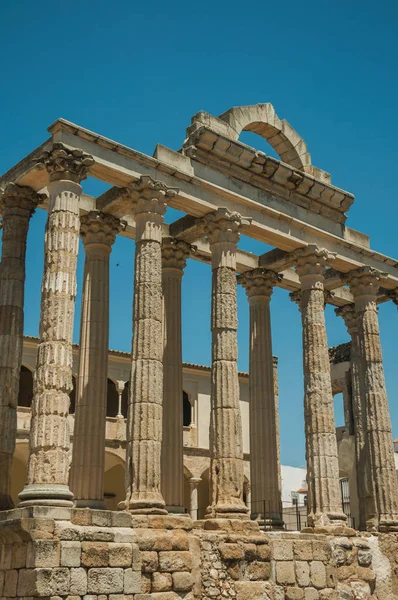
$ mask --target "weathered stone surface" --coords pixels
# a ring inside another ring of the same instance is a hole
[[[314,560],[310,564],[310,573],[311,583],[315,588],[320,589],[324,588],[326,585],[326,570],[325,566],[323,562]]]
[[[61,566],[70,567],[79,567],[81,563],[81,546],[80,542],[76,541],[66,541],[61,543]]]
[[[187,592],[191,590],[193,585],[193,581],[191,573],[185,572],[174,572],[172,575],[173,590],[181,592]]]
[[[276,560],[283,560],[285,561],[293,559],[293,541],[287,540],[274,540],[272,543],[272,558]]]
[[[124,569],[124,578],[123,589],[125,594],[132,594],[137,593],[141,591],[141,571],[136,571],[131,568]]]
[[[267,588],[265,583],[261,582],[245,581],[240,581],[235,583],[236,596],[236,600],[269,600],[270,597],[267,592]]]
[[[247,576],[252,580],[265,580],[269,579],[271,572],[271,567],[270,563],[266,562],[254,561],[247,565],[246,572]]]
[[[291,585],[295,583],[295,576],[294,565],[293,561],[278,561],[276,564],[276,579],[277,583],[284,585]]]
[[[124,570],[121,568],[90,568],[88,571],[88,593],[99,594],[122,593],[124,590]]]
[[[298,585],[302,587],[306,587],[310,585],[310,570],[308,562],[304,561],[295,561],[295,568],[296,578]]]
[[[192,566],[192,556],[190,552],[180,551],[174,551],[170,552],[159,552],[159,568],[161,572],[189,571],[191,570]]]
[[[152,578],[152,592],[157,592],[170,591],[172,588],[172,577],[170,573],[164,573],[154,572]]]
[[[121,544],[114,544],[110,543],[109,546],[109,566],[122,567],[130,567],[132,563],[133,557],[133,550],[132,545],[127,543]]]
[[[109,544],[105,542],[82,542],[82,549],[81,562],[83,566],[88,567],[104,567],[109,565]]]
[[[226,543],[222,543],[219,548],[220,554],[224,560],[229,561],[236,561],[244,559],[244,551],[243,547],[238,544]]]

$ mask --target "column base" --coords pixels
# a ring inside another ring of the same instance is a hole
[[[389,519],[380,519],[380,520],[377,527],[376,525],[376,530],[377,530],[382,533],[389,533],[398,532],[398,517],[395,518]],[[371,528],[370,531],[372,530]]]
[[[24,490],[19,495],[20,500],[19,507],[24,507],[37,505],[44,506],[50,506],[73,507],[73,495],[68,486],[61,484],[31,484],[25,486]]]
[[[165,508],[169,514],[183,516],[189,516],[189,514],[185,512],[185,507],[183,506],[170,505],[166,505]]]
[[[162,506],[160,503],[152,504],[148,502],[144,502],[143,500],[132,500],[128,501],[126,500],[118,503],[118,509],[130,512],[131,514],[140,515],[168,515],[167,511],[164,507],[164,503]]]
[[[6,510],[12,510],[15,506],[13,501],[10,495],[4,494],[0,494],[0,509],[1,511]]]
[[[80,499],[76,499],[74,503],[74,507],[77,508],[89,508],[99,510],[106,510],[106,506],[104,500],[100,500]]]
[[[243,503],[239,504],[233,504],[219,503],[214,506],[209,506],[206,511],[204,519],[232,519],[249,520],[248,508]]]

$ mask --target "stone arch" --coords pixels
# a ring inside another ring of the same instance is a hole
[[[107,509],[112,510],[117,510],[119,502],[125,499],[125,460],[110,449],[107,448],[105,452],[104,483],[104,498]]]
[[[285,119],[280,120],[275,111],[271,103],[233,107],[218,117],[230,125],[230,136],[237,141],[242,131],[250,131],[255,133],[266,139],[268,143],[272,146],[282,161],[300,170],[304,170],[311,165],[311,157],[307,149],[307,144]]]

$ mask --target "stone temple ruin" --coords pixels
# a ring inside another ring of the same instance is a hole
[[[371,249],[368,237],[344,225],[354,196],[333,186],[329,174],[313,166],[305,143],[286,121],[279,119],[270,103],[232,108],[217,118],[201,111],[195,116],[179,153],[158,144],[152,158],[61,119],[49,127],[51,137],[1,178],[3,229],[0,308],[0,597],[102,600],[204,600],[228,598],[239,600],[398,599],[398,489],[380,343],[377,303],[398,300],[398,262]],[[181,296],[181,281],[187,257],[212,264],[211,330],[212,346],[210,445],[211,502],[202,521],[183,514]],[[275,285],[290,291],[302,317],[308,504],[308,526],[300,532],[284,532],[281,501],[278,412],[275,400],[269,302]],[[104,509],[103,490],[109,314],[109,256],[117,234],[136,239],[130,397],[128,410],[125,497],[117,512]],[[34,382],[27,479],[16,508],[11,499],[11,470],[16,438],[16,411],[22,351],[26,237],[31,216],[37,205],[49,211],[46,231],[39,342]],[[324,316],[325,302],[335,306],[351,337],[351,405],[358,478],[359,531],[349,528],[342,506],[328,347]],[[236,283],[245,287],[250,308],[250,461],[252,506],[267,498],[272,531],[259,530],[264,517],[260,509],[249,514],[243,499],[243,451],[237,363]],[[72,388],[72,337],[79,234],[84,242],[85,264],[74,442],[70,466],[69,395]],[[242,130],[258,133],[274,147],[280,162],[238,141]],[[260,256],[240,251],[237,246],[241,232],[276,248]],[[89,175],[115,186],[97,198],[82,194],[81,181]],[[187,214],[167,227],[163,220],[168,205]]]

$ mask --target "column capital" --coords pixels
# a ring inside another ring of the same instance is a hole
[[[355,309],[355,304],[351,303],[337,308],[335,310],[335,314],[343,319],[348,332],[350,335],[358,331],[358,317],[357,313]]]
[[[214,211],[203,216],[203,221],[205,232],[208,237],[210,245],[217,243],[223,243],[238,244],[240,231],[245,227],[249,226],[252,220],[244,217],[243,217],[237,212],[230,212],[227,208],[221,207]]]
[[[0,192],[0,208],[2,215],[14,213],[24,217],[24,211],[29,218],[33,213],[37,205],[44,201],[47,195],[38,193],[30,187],[20,185],[10,182]]]
[[[153,214],[163,216],[166,210],[167,203],[178,194],[178,189],[169,187],[161,181],[155,180],[148,176],[141,176],[138,180],[131,184],[124,190],[124,194],[129,196],[134,203],[133,210],[136,216],[143,214]]]
[[[186,259],[196,251],[196,247],[182,240],[170,237],[166,237],[162,239],[162,265],[163,269],[170,269],[183,271],[186,265]]]
[[[196,488],[202,481],[202,478],[198,477],[192,477],[189,479],[189,483],[191,486]]]
[[[301,311],[301,303],[303,296],[303,292],[307,289],[319,289],[323,291],[324,297],[324,307],[334,296],[334,292],[329,290],[325,290],[323,287],[323,283],[321,280],[318,285],[303,287],[303,289],[296,290],[288,295],[293,303],[294,301],[298,306]]]
[[[272,294],[274,286],[283,279],[283,276],[273,271],[259,267],[243,273],[237,277],[237,281],[245,288],[247,296],[250,299],[258,297],[264,297],[269,300]]]
[[[38,168],[45,169],[49,173],[51,182],[62,180],[70,180],[78,184],[87,177],[89,169],[94,163],[93,157],[78,149],[73,149],[66,147],[63,143],[55,142],[50,151],[45,151],[40,157],[36,165]]]
[[[300,248],[294,252],[296,266],[296,270],[300,278],[303,289],[319,288],[323,288],[324,273],[327,265],[335,259],[336,253],[329,252],[328,250],[321,248],[314,244],[310,244],[304,248]]]
[[[370,303],[376,304],[378,291],[380,286],[380,282],[388,277],[387,273],[382,272],[370,266],[364,266],[349,272],[344,277],[345,282],[349,285],[357,306],[357,310],[362,310],[364,306]]]
[[[93,210],[81,217],[81,237],[85,247],[91,246],[104,245],[110,249],[115,240],[117,233],[126,227],[126,222],[119,219],[109,214],[102,213],[99,211]]]

